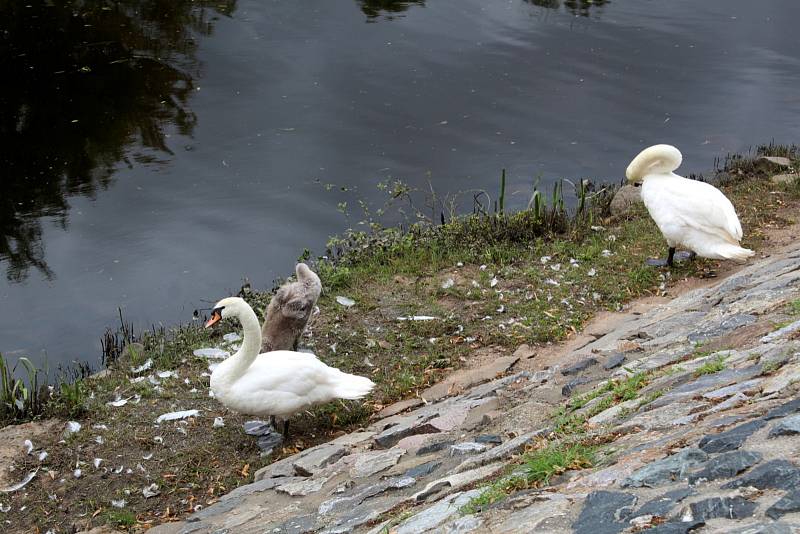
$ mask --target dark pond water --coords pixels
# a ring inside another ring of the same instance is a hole
[[[0,353],[59,363],[99,360],[99,334],[117,321],[117,307],[138,326],[191,320],[191,311],[235,290],[246,276],[259,288],[288,273],[304,247],[322,253],[327,238],[352,224],[336,207],[342,201],[353,207],[360,197],[380,206],[384,196],[376,184],[392,177],[442,194],[479,189],[496,190],[500,168],[508,168],[512,207],[524,206],[537,175],[543,184],[563,176],[619,181],[629,160],[642,146],[667,141],[682,148],[686,172],[708,170],[715,156],[767,141],[791,142],[800,140],[800,62],[796,40],[800,6],[796,0],[652,0],[571,1],[477,0],[381,1],[359,0],[136,0],[71,2],[28,0],[0,2],[0,148],[2,168],[0,199]],[[320,184],[347,186],[346,192]]]

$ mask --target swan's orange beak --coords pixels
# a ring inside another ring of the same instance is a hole
[[[211,316],[204,326],[207,328],[211,327],[222,319],[221,314],[218,310],[213,310]]]

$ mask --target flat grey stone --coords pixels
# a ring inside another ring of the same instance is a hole
[[[655,487],[686,478],[690,468],[699,465],[707,460],[708,456],[704,451],[694,448],[687,448],[671,456],[647,465],[635,472],[621,483],[621,487]]]
[[[598,360],[592,357],[590,357],[579,362],[569,367],[565,368],[561,370],[561,374],[565,376],[575,375],[589,368],[590,367],[598,364]]]
[[[777,330],[768,334],[761,338],[761,343],[771,343],[778,339],[786,336],[800,329],[800,319],[792,323]]]
[[[701,439],[699,446],[704,452],[711,453],[725,452],[738,449],[750,435],[766,425],[766,421],[762,419],[756,419],[715,435],[707,435]]]
[[[458,493],[449,496],[443,499],[434,505],[419,512],[402,523],[397,528],[395,534],[418,534],[436,528],[444,523],[459,512],[460,508],[467,504],[471,499],[480,495],[485,490],[481,489],[477,489],[466,492]]]
[[[296,474],[303,476],[311,476],[325,467],[334,463],[344,456],[348,452],[345,447],[330,443],[326,443],[303,452],[300,457],[292,461],[292,465]]]
[[[590,493],[585,500],[584,506],[577,520],[573,525],[574,534],[616,534],[628,527],[627,519],[631,516],[632,510],[638,498],[634,495],[620,492],[614,492],[601,490]]]
[[[763,418],[766,420],[770,420],[783,417],[800,411],[800,398],[796,398],[791,401],[784,404],[776,407],[769,411]]]
[[[407,470],[403,475],[405,477],[412,477],[418,479],[426,476],[432,473],[442,465],[442,463],[438,461],[431,461],[421,464]]]
[[[445,534],[465,534],[477,531],[483,527],[483,519],[474,515],[468,515],[448,522],[448,523],[442,526],[442,532]]]
[[[700,501],[689,505],[693,519],[706,521],[715,518],[742,519],[751,517],[758,505],[741,497],[715,497]]]
[[[602,367],[606,370],[611,370],[621,366],[626,360],[626,356],[622,353],[618,352],[613,352],[615,353],[610,354],[604,363]]]
[[[756,322],[757,317],[749,314],[739,314],[731,316],[727,316],[718,324],[700,331],[693,332],[687,336],[689,341],[695,343],[704,341],[724,335],[736,329]]]
[[[762,457],[760,453],[745,451],[735,451],[722,454],[709,460],[701,470],[688,476],[690,484],[695,484],[701,481],[711,481],[723,478],[730,478],[737,475],[747,469],[760,462]]]
[[[306,496],[312,493],[318,492],[324,485],[328,479],[327,477],[322,477],[317,479],[313,478],[304,478],[296,479],[291,482],[286,482],[277,487],[276,491],[287,494],[291,496]]]
[[[755,391],[763,380],[759,378],[737,383],[702,394],[704,398],[714,400],[725,399],[739,393],[745,393]]]
[[[562,396],[569,397],[574,392],[576,388],[580,386],[591,382],[591,380],[585,377],[578,377],[570,381],[562,387],[561,392]]]
[[[637,517],[647,515],[651,515],[661,517],[667,517],[670,511],[679,503],[687,497],[693,494],[694,490],[690,488],[682,488],[668,492],[645,503],[631,517]]]
[[[800,526],[796,525],[791,525],[783,523],[759,523],[729,531],[725,534],[795,534],[800,530]]]
[[[362,478],[367,477],[394,466],[405,453],[407,450],[400,448],[394,448],[384,451],[376,451],[364,452],[357,455],[354,463],[350,470],[350,475],[355,478]]]
[[[464,461],[455,468],[454,472],[459,473],[472,469],[479,466],[485,465],[512,455],[516,453],[536,438],[549,432],[548,427],[523,434],[474,457],[468,459]]]
[[[501,444],[503,440],[500,436],[496,435],[486,434],[488,435],[480,435],[476,437],[474,441],[478,443]]]
[[[765,512],[766,516],[776,520],[786,514],[800,511],[800,489],[795,489],[788,492]]]
[[[786,460],[773,460],[757,466],[741,476],[722,486],[723,489],[732,489],[743,487],[752,486],[758,489],[772,488],[776,489],[793,490],[800,482],[800,470],[792,463]]]
[[[360,505],[366,500],[391,490],[395,490],[404,489],[412,486],[416,483],[416,479],[412,477],[403,476],[399,477],[393,477],[359,489],[350,495],[339,497],[335,497],[321,503],[318,509],[318,514],[322,516],[334,514],[340,514],[347,510],[351,510],[355,507]]]
[[[453,440],[445,440],[443,441],[438,441],[433,443],[427,444],[423,446],[418,449],[416,454],[420,456],[443,450],[448,448],[456,442]]]
[[[796,415],[787,417],[777,423],[769,432],[768,437],[770,438],[800,434],[800,415]]]
[[[478,453],[482,452],[486,450],[487,446],[483,444],[474,442],[466,442],[453,445],[450,448],[450,456],[461,456],[465,455]]]
[[[421,434],[435,433],[439,433],[440,429],[427,422],[437,417],[437,414],[430,414],[424,417],[413,416],[402,419],[397,423],[384,430],[373,438],[374,442],[377,447],[387,449],[393,446],[402,439],[409,436]]]

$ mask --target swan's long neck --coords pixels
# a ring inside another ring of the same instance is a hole
[[[239,311],[238,317],[243,329],[243,339],[239,350],[225,362],[227,368],[225,373],[227,380],[234,381],[241,377],[246,371],[259,354],[262,342],[262,338],[258,319],[254,311],[249,308]]]
[[[662,144],[652,146],[639,153],[631,162],[626,170],[626,176],[630,181],[635,182],[642,180],[647,174],[667,174],[677,169],[680,165],[682,160],[682,156],[679,150],[673,146]]]

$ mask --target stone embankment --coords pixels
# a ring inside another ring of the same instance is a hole
[[[558,533],[607,534],[623,532],[680,533],[787,533],[800,531],[800,346],[800,245],[790,245],[727,276],[642,312],[619,313],[582,346],[545,358],[524,345],[512,358],[498,359],[486,367],[461,374],[413,399],[387,408],[370,427],[284,459],[261,470],[253,483],[239,488],[182,522],[151,528],[149,534],[356,532],[415,534],[426,532]],[[569,398],[584,400],[572,403],[569,415],[582,422],[581,439],[599,442],[601,451],[593,469],[567,471],[551,478],[549,486],[518,491],[472,515],[463,507],[485,491],[486,482],[518,470],[520,455],[544,439],[557,440],[554,414]],[[633,376],[644,377],[634,399],[612,399],[608,381],[623,382]]]

